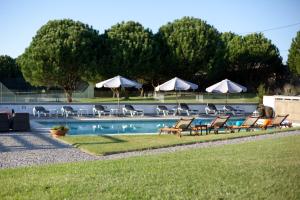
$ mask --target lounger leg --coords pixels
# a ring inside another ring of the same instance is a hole
[[[218,134],[218,129],[214,128],[214,133],[217,134]]]
[[[177,134],[180,138],[181,136],[181,131],[177,131]]]

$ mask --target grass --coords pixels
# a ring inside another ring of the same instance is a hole
[[[98,161],[51,165],[40,167],[34,167],[0,170],[0,199],[265,199],[275,200],[280,199],[300,199],[300,146],[300,135],[281,138],[217,147],[191,150],[166,154],[130,158],[117,160]]]
[[[225,103],[226,101],[225,95],[215,94],[203,94],[201,100],[196,100],[196,95],[184,96],[178,97],[178,101],[180,102],[189,103]],[[120,99],[120,103],[171,103],[176,103],[176,96],[174,95],[166,95],[163,102],[155,99],[152,97],[135,97],[137,96],[132,97],[132,96],[128,99],[122,98]],[[255,94],[230,94],[227,100],[228,103],[258,103],[259,99],[258,98]],[[95,98],[82,98],[74,99],[74,101],[86,103],[117,103],[117,98],[105,97],[99,97]]]
[[[245,137],[248,136],[266,134],[270,134],[281,131],[296,130],[300,128],[292,128],[288,129],[284,129],[278,130],[272,129],[265,131],[241,132],[222,134],[211,134],[200,136],[193,136],[187,135],[180,138],[174,135],[126,135],[110,136],[106,135],[102,136],[69,136],[61,137],[61,139],[70,144],[92,154],[101,155],[106,155],[115,153],[132,151],[139,150],[152,149],[177,145],[211,141],[218,140],[223,140],[233,138]]]

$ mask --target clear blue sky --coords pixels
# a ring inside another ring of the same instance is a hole
[[[264,32],[265,36],[270,39],[279,49],[284,61],[286,61],[288,52],[292,39],[300,29],[300,0],[149,0],[147,1],[139,0],[40,0],[0,0],[0,55],[5,54],[14,57],[21,55],[30,43],[37,30],[49,20],[67,18],[78,20],[91,25],[101,33],[106,29],[119,22],[130,20],[138,21],[146,27],[151,29],[155,34],[160,26],[184,16],[191,16],[203,19],[216,28],[221,32],[231,31],[243,35],[247,33],[298,23],[296,26],[269,31]]]

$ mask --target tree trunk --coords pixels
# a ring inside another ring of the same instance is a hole
[[[126,97],[123,97],[127,100],[129,100],[129,94],[127,90],[125,88],[124,91],[124,96]]]
[[[144,95],[144,89],[142,87],[140,90],[140,97],[143,97]]]
[[[113,92],[113,96],[111,97],[116,98],[117,96],[117,90],[115,88],[111,88],[112,92]]]
[[[70,90],[66,90],[65,88],[66,99],[67,97],[67,102],[70,103],[72,102],[72,91]]]
[[[153,96],[156,97],[157,91],[155,89],[159,84],[156,86],[154,85],[154,81],[152,79],[152,84],[151,84],[153,88]]]

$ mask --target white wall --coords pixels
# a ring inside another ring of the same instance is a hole
[[[282,115],[289,114],[288,120],[294,121],[300,121],[300,96],[289,96],[278,95],[274,96],[264,96],[264,97],[263,101],[264,105],[272,107],[275,111],[275,114],[278,115]]]
[[[263,96],[263,105],[271,107],[274,109],[275,109],[275,96]]]

